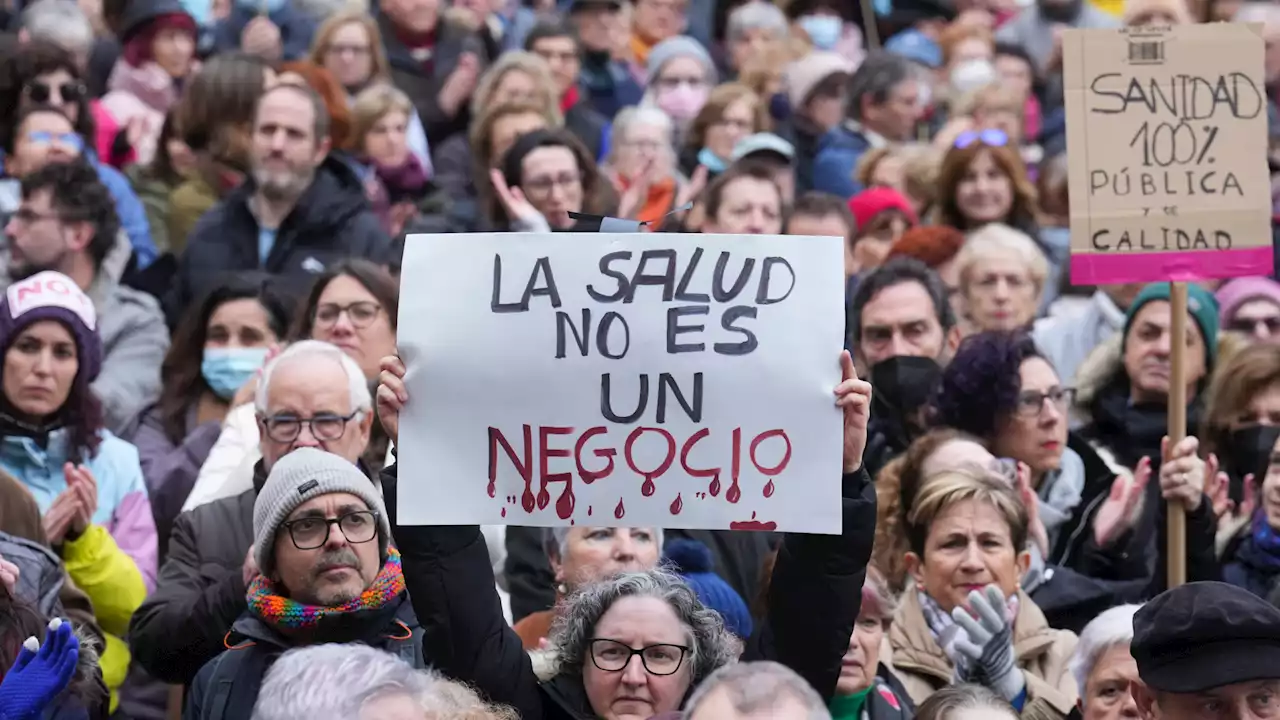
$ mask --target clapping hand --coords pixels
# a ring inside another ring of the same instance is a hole
[[[959,606],[952,610],[952,617],[965,633],[955,639],[955,648],[970,661],[969,676],[963,680],[982,684],[1011,702],[1025,689],[1025,679],[1016,665],[1012,637],[1013,619],[1008,617],[1007,603],[1001,589],[994,584],[986,586],[982,591],[972,591],[969,595],[969,610]]]
[[[513,224],[526,228],[547,225],[547,221],[542,215],[527,199],[521,188],[509,186],[500,170],[494,169],[490,171],[492,184],[497,195]]]
[[[84,533],[93,522],[93,517],[97,510],[98,498],[98,491],[95,477],[90,469],[84,465],[75,465],[67,462],[64,466],[64,474],[68,485],[68,489],[74,493],[78,501],[70,522],[70,534],[74,537],[78,537]]]
[[[1049,555],[1049,545],[1047,531],[1038,513],[1039,498],[1030,482],[1031,473],[1029,467],[1024,463],[1018,462],[1017,467],[1016,486],[1019,496],[1027,510],[1029,523],[1028,528],[1030,538],[1040,550],[1041,557],[1047,559]]]
[[[1132,528],[1136,522],[1141,501],[1152,472],[1150,459],[1144,456],[1135,468],[1132,479],[1119,475],[1114,478],[1109,495],[1095,515],[1093,522],[1094,541],[1096,546],[1100,548],[1108,547],[1126,532]]]

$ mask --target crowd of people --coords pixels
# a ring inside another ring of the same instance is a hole
[[[1280,4],[1252,0],[532,0],[33,0],[0,7],[0,250],[0,720],[814,719],[1214,720],[1280,717],[1280,287],[1274,276],[1190,283],[1186,337],[1174,337],[1169,284],[1072,285],[1062,49],[1063,30],[1222,21],[1260,24],[1272,146],[1280,150]],[[396,344],[401,258],[413,233],[599,231],[608,217],[639,231],[844,237],[846,346],[833,398],[844,418],[841,536],[640,527],[407,526],[397,522],[397,482],[422,482],[424,470],[397,464],[398,418],[410,400]],[[1170,384],[1185,381],[1187,437],[1168,441]],[[1179,548],[1189,584],[1168,588],[1169,547]],[[1186,513],[1185,545],[1167,542],[1169,513]],[[1173,344],[1185,343],[1184,378],[1171,375]]]

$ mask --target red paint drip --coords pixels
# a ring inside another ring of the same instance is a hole
[[[526,513],[532,513],[535,507],[535,498],[531,490],[529,485],[526,485],[524,492],[521,499],[521,505]]]
[[[726,500],[731,503],[735,504],[740,501],[741,491],[739,487],[741,444],[741,428],[734,428],[732,435],[731,484],[726,493]]]
[[[682,496],[679,492],[676,499],[670,504],[670,511],[672,515],[679,515],[683,507]]]
[[[496,495],[496,480],[491,478],[487,486],[487,493],[490,498],[494,498]]]
[[[505,518],[507,514],[507,510],[504,506],[501,510],[501,517]]]
[[[777,523],[773,521],[756,521],[757,513],[753,511],[751,517],[751,521],[736,521],[730,523],[730,530],[763,531],[772,531],[777,529]]]
[[[545,484],[544,484],[537,494],[537,506],[539,510],[545,509],[548,505],[550,501],[550,495]]]
[[[576,503],[576,498],[573,492],[571,482],[566,484],[556,503],[556,508],[558,516],[562,519],[569,519],[573,514]]]
[[[620,498],[618,503],[614,511],[615,518],[622,519],[625,515],[625,510],[622,498]]]
[[[765,498],[771,498],[775,491],[775,487],[774,483],[772,479],[769,479],[763,489],[763,494]]]
[[[718,475],[712,479],[709,488],[709,492],[711,496],[718,497],[721,489],[721,484]]]
[[[656,491],[656,487],[651,477],[647,477],[642,485],[642,495],[646,497],[652,496]]]
[[[736,482],[730,486],[726,493],[726,500],[731,503],[737,504],[741,497],[741,490]]]
[[[589,505],[588,507],[587,514],[589,516],[591,516],[593,512],[593,506]]]

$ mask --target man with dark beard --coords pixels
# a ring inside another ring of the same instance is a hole
[[[267,90],[257,104],[250,151],[251,173],[246,182],[202,216],[188,239],[175,283],[164,304],[170,326],[175,325],[186,308],[210,289],[224,273],[259,269],[279,276],[288,289],[302,290],[332,262],[357,256],[385,266],[390,260],[390,241],[369,208],[362,179],[343,161],[330,157],[329,116],[325,104],[313,90],[303,85],[281,84]]]
[[[253,514],[254,558],[259,570],[248,586],[248,607],[228,632],[226,652],[206,664],[191,687],[184,716],[189,720],[241,720],[250,716],[266,672],[281,653],[293,648],[328,643],[362,643],[398,656],[415,667],[423,667],[422,633],[406,594],[399,553],[391,547],[389,519],[379,491],[348,459],[308,446],[288,454],[273,467],[256,500]]]

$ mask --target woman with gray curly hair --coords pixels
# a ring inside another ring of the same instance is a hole
[[[689,587],[665,570],[626,573],[579,588],[565,602],[549,639],[557,651],[552,678],[540,682],[517,634],[503,618],[485,543],[478,526],[402,526],[389,510],[396,545],[401,553],[406,583],[415,613],[424,627],[423,656],[438,670],[473,686],[492,701],[512,705],[524,720],[566,720],[589,717],[617,720],[649,717],[678,710],[692,689],[712,671],[734,661],[739,651],[716,613],[702,605]],[[839,356],[843,377],[833,394],[843,413],[842,535],[785,534],[772,572],[768,611],[745,648],[744,660],[773,660],[791,668],[812,685],[825,700],[832,696],[861,602],[861,591],[874,537],[875,492],[863,464],[871,385],[858,379],[848,352]],[[378,414],[390,438],[397,438],[399,414],[409,400],[404,381],[406,369],[399,357],[383,358]],[[395,509],[399,467],[391,466],[381,474],[386,506]]]

